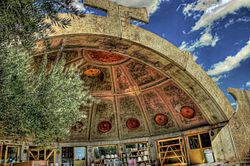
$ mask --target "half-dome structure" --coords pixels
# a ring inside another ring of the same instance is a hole
[[[226,126],[234,111],[228,100],[213,81],[200,66],[196,64],[191,55],[180,50],[165,40],[150,32],[130,24],[132,19],[148,23],[148,16],[145,8],[132,8],[121,6],[113,2],[105,0],[85,0],[85,5],[107,11],[107,17],[88,14],[82,18],[74,18],[62,13],[61,17],[71,18],[71,25],[65,29],[56,27],[54,33],[49,35],[51,46],[49,56],[52,60],[57,56],[59,51],[64,53],[67,65],[78,65],[79,74],[82,79],[90,88],[92,95],[99,99],[99,103],[94,103],[89,107],[80,108],[87,114],[83,119],[71,128],[71,137],[57,145],[60,151],[57,163],[61,164],[78,165],[104,164],[104,162],[120,162],[128,165],[134,162],[148,164],[166,165],[173,164],[186,165],[214,161],[220,161],[220,148],[211,145],[218,144],[220,140],[215,139],[219,129]],[[42,56],[45,48],[42,41],[37,43],[36,56]],[[211,149],[216,156],[211,158]],[[229,160],[237,161],[235,156]],[[230,141],[229,147],[235,146]],[[205,159],[205,149],[208,154]]]
[[[72,133],[71,141],[95,141],[118,140],[122,140],[130,138],[138,138],[148,136],[152,136],[181,131],[201,126],[205,126],[209,124],[207,118],[197,103],[171,78],[157,69],[146,63],[130,57],[129,55],[124,55],[110,50],[92,49],[78,48],[77,52],[74,48],[65,52],[68,60],[67,64],[78,64],[79,72],[82,79],[90,88],[92,95],[99,99],[100,103],[94,103],[90,108],[82,108],[88,114],[82,122],[82,130],[78,131],[73,130]]]

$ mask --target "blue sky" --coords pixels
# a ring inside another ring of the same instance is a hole
[[[147,7],[150,16],[150,20],[149,24],[142,24],[141,27],[159,35],[181,49],[189,51],[193,54],[196,61],[214,80],[229,99],[231,103],[236,102],[227,93],[226,89],[230,87],[250,90],[250,0],[112,0],[120,4],[133,7]],[[81,8],[81,4],[76,0],[74,4]]]

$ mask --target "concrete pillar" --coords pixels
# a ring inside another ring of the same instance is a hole
[[[92,160],[92,153],[93,147],[91,146],[87,146],[87,165],[91,166]]]
[[[151,160],[156,161],[157,161],[157,147],[156,140],[149,138],[148,142],[150,150],[150,154]]]
[[[29,146],[25,143],[22,144],[20,155],[21,153],[21,161],[23,162],[28,161],[28,152]]]

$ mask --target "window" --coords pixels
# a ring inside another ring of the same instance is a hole
[[[67,165],[69,166],[73,166],[74,152],[74,148],[72,147],[62,147],[62,166]]]
[[[117,149],[115,145],[111,145],[109,146],[103,146],[95,147],[94,150],[94,155],[95,159],[98,159],[111,158],[111,155],[116,155],[117,153]]]
[[[211,142],[209,133],[201,133],[203,134],[198,134],[190,136],[188,136],[188,138],[190,149],[194,149],[207,148],[211,147]]]
[[[74,150],[74,160],[85,160],[86,155],[85,152],[86,154],[85,149],[84,147],[75,147]]]
[[[5,164],[11,164],[15,163],[20,162],[20,146],[15,146],[3,145],[2,147],[3,149],[2,154],[1,158],[2,156],[2,163],[0,163],[0,164],[4,165]]]
[[[199,149],[200,147],[198,135],[194,135],[196,136],[189,136],[189,141],[190,149]]]
[[[211,143],[209,133],[203,133],[205,134],[200,134],[201,143],[203,148],[210,147],[211,147]]]

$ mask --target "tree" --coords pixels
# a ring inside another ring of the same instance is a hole
[[[0,54],[0,102],[0,118],[1,134],[13,138],[21,138],[24,140],[30,139],[39,143],[47,143],[56,141],[59,138],[63,138],[69,135],[70,127],[74,125],[75,122],[81,120],[84,114],[79,112],[80,106],[89,104],[92,100],[87,88],[83,83],[74,67],[68,68],[66,72],[62,60],[56,62],[52,68],[48,71],[46,58],[38,69],[30,65],[32,60],[28,54],[24,52],[20,53],[13,49],[9,49],[6,55]]]
[[[53,31],[52,24],[56,24],[59,26],[69,26],[70,20],[66,20],[60,19],[56,14],[61,11],[78,14],[70,4],[72,0],[5,0],[0,2],[0,102],[0,135],[13,139],[23,140],[27,140],[43,144],[54,142],[59,138],[63,138],[69,136],[69,132],[70,128],[74,123],[82,118],[84,112],[80,113],[79,110],[80,106],[88,105],[93,99],[89,93],[88,89],[80,78],[75,67],[70,67],[65,71],[63,58],[57,60],[51,68],[48,68],[48,62],[46,57],[41,61],[40,66],[35,67],[30,64],[35,64],[32,55],[32,50],[35,44],[36,40],[41,38],[46,39],[46,33],[48,30]],[[46,19],[50,19],[51,23],[45,22]]]
[[[72,15],[80,15],[81,12],[77,10],[71,5],[74,0],[2,0],[0,3],[0,41],[1,47],[5,46],[9,46],[9,43],[20,45],[28,49],[29,50],[35,45],[35,41],[39,38],[46,38],[46,32],[53,31],[52,25],[54,24],[60,26],[65,27],[70,24],[70,19],[63,19],[58,16],[58,12],[68,13]],[[45,20],[51,20],[49,22]]]

